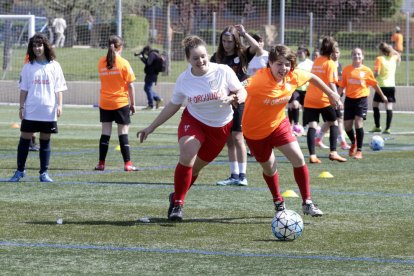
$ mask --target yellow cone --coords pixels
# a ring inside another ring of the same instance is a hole
[[[286,190],[286,191],[282,193],[282,197],[300,197],[292,190]]]
[[[10,127],[14,129],[20,128],[20,125],[17,123],[12,123]]]
[[[116,151],[120,151],[120,145],[117,145],[115,148]]]
[[[326,171],[322,172],[321,172],[319,176],[321,178],[333,178],[334,176],[330,173]]]

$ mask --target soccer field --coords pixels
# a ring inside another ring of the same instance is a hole
[[[133,117],[129,135],[132,161],[142,170],[137,172],[124,172],[121,154],[116,148],[118,141],[114,126],[105,172],[93,171],[98,159],[98,143],[100,135],[99,111],[91,107],[64,107],[63,115],[59,121],[59,134],[52,137],[52,155],[49,173],[56,182],[42,183],[38,181],[39,160],[36,152],[30,152],[27,164],[27,176],[18,183],[6,182],[16,169],[16,150],[20,130],[10,127],[19,120],[17,106],[0,106],[0,275],[79,274],[112,275],[116,274],[139,275],[396,275],[414,275],[414,182],[412,170],[414,158],[414,132],[413,114],[395,113],[391,135],[385,136],[385,150],[373,152],[367,146],[373,134],[366,133],[362,160],[349,159],[346,163],[331,162],[328,158],[328,150],[316,149],[323,163],[318,165],[308,164],[310,173],[313,198],[325,215],[316,219],[301,214],[301,198],[286,197],[286,207],[300,213],[305,223],[303,235],[293,242],[280,242],[272,235],[271,226],[274,210],[270,193],[261,175],[260,166],[249,157],[247,171],[249,186],[215,186],[216,181],[228,177],[227,150],[223,150],[219,157],[202,172],[186,198],[183,223],[172,223],[166,219],[169,193],[173,191],[173,176],[178,157],[176,129],[181,112],[151,134],[145,143],[140,144],[135,137],[136,132],[150,123],[160,111],[139,111]],[[277,151],[281,189],[299,192],[294,181],[292,167]],[[372,112],[363,126],[366,131],[373,127]],[[307,161],[306,137],[300,137],[299,140]],[[320,178],[321,172],[330,172],[334,178]],[[57,224],[57,219],[63,219],[63,224]]]

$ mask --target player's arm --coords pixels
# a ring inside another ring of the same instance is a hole
[[[240,25],[235,25],[235,27],[238,31],[240,35],[240,36],[244,37],[244,38],[250,46],[249,49],[248,47],[250,53],[256,55],[260,54],[261,55],[263,51],[259,46],[258,42],[251,36],[247,33],[243,25],[239,24]]]
[[[333,84],[335,88],[333,89],[332,89],[325,84],[319,77],[314,74],[310,73],[311,78],[308,80],[325,94],[326,94],[329,98],[330,103],[334,106],[341,106],[342,104],[341,100],[340,102],[340,97],[339,95],[336,91],[336,87],[335,83],[331,83]]]
[[[57,117],[60,117],[62,115],[63,107],[63,93],[64,92],[60,91],[58,92],[57,93],[57,99],[58,103],[57,108]]]
[[[136,135],[139,139],[141,143],[147,139],[148,135],[154,131],[154,130],[165,122],[170,118],[180,109],[181,105],[182,104],[174,104],[170,101],[163,109],[161,112],[147,128],[138,131]]]
[[[128,83],[128,91],[130,110],[131,115],[133,115],[135,112],[135,90],[133,82],[129,82],[131,83]]]
[[[28,91],[22,90],[20,91],[19,104],[20,102],[19,107],[19,116],[21,120],[24,119],[23,113],[24,114],[25,103],[28,93]]]

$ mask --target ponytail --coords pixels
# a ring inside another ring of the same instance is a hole
[[[122,40],[119,36],[113,35],[109,37],[108,44],[108,51],[106,57],[107,69],[112,69],[114,66],[116,59],[116,50],[117,50],[123,45],[123,41]]]

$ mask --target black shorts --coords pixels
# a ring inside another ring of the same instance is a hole
[[[237,109],[233,107],[234,114],[233,112],[233,124],[231,130],[231,131],[240,132],[242,131],[242,124],[241,126],[243,112],[244,110],[244,103],[237,105]]]
[[[394,103],[396,102],[395,95],[395,87],[380,87],[382,91],[387,98],[389,103]],[[378,102],[383,103],[383,101],[381,97],[376,93],[375,92],[373,100],[374,102]]]
[[[331,106],[328,106],[324,108],[304,108],[303,121],[303,125],[305,125],[311,122],[315,121],[319,123],[319,115],[322,115],[323,120],[325,121],[332,122],[336,120],[337,119],[336,112],[335,108]]]
[[[58,133],[58,129],[57,122],[55,121],[36,121],[22,119],[20,131],[23,132],[33,133],[38,132],[51,134],[52,133]]]
[[[130,116],[130,110],[129,105],[127,105],[123,107],[115,110],[107,110],[100,108],[100,122],[104,123],[105,122],[111,122],[115,121],[118,124],[124,125],[128,125],[131,123]]]
[[[368,112],[368,99],[367,97],[357,98],[355,99],[346,97],[344,105],[344,120],[354,120],[356,116],[361,117],[365,120],[366,120],[367,110]]]
[[[304,102],[304,98],[305,98],[306,91],[295,90],[290,99],[289,102],[290,103],[296,100],[297,101],[303,106]]]

